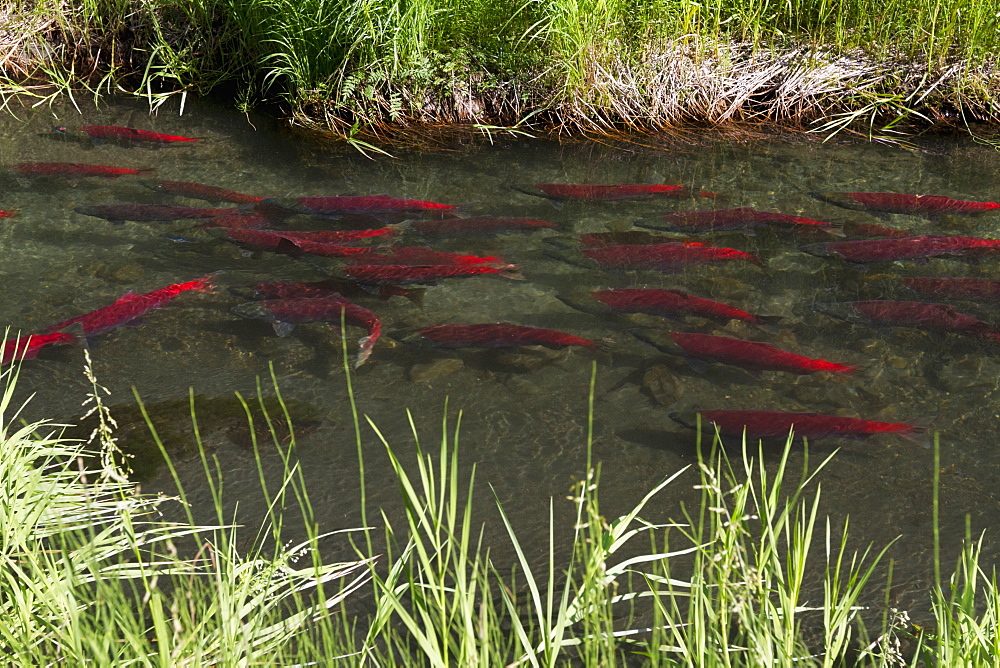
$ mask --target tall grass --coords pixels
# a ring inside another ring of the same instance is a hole
[[[527,118],[552,126],[655,129],[687,120],[721,122],[735,119],[812,122],[829,134],[857,122],[900,129],[902,122],[943,123],[963,116],[999,121],[995,85],[1000,19],[992,0],[787,0],[677,0],[301,0],[54,0],[16,0],[0,13],[16,36],[2,65],[7,75],[6,92],[20,91],[43,97],[84,84],[101,93],[125,91],[147,97],[154,106],[174,95],[203,94],[223,88],[243,108],[264,100],[280,100],[300,123],[341,129],[424,121],[460,121],[485,125],[513,125]],[[55,89],[37,89],[38,81],[57,85]]]
[[[19,408],[11,404],[18,370],[8,368],[0,377],[4,387],[0,398],[0,576],[0,647],[8,665],[40,666],[61,662],[71,665],[247,665],[280,660],[334,605],[365,581],[364,561],[324,565],[316,555],[314,538],[294,545],[277,544],[270,552],[258,546],[248,552],[235,549],[237,528],[230,521],[211,525],[160,520],[160,508],[175,500],[162,496],[140,495],[119,466],[112,434],[113,418],[104,413],[92,444],[60,438],[60,425],[41,423],[18,425]],[[90,399],[93,410],[106,411],[100,399],[104,391],[87,371],[95,389]],[[338,591],[323,595],[321,588],[339,580]],[[286,470],[286,486],[294,486],[294,467]],[[304,556],[312,556],[304,567],[293,565]],[[280,526],[280,509],[269,518]]]
[[[388,444],[374,420],[354,411],[359,443],[363,420],[383,445],[403,502],[402,522],[381,508],[368,517],[384,534],[377,540],[355,541],[356,561],[325,565],[317,548],[319,539],[336,533],[314,514],[292,442],[253,443],[268,513],[249,541],[224,509],[222,471],[201,446],[201,464],[216,507],[216,523],[163,522],[156,510],[170,499],[139,495],[120,467],[112,417],[100,400],[105,391],[89,371],[90,407],[100,415],[92,444],[60,438],[58,424],[17,425],[18,407],[11,405],[17,368],[0,375],[0,561],[0,647],[12,665],[185,665],[344,665],[471,666],[644,665],[659,666],[986,666],[1000,662],[1000,600],[995,575],[982,564],[982,542],[968,537],[950,580],[931,583],[928,600],[935,624],[919,629],[910,624],[905,610],[869,610],[859,605],[888,547],[853,550],[847,518],[823,518],[819,512],[823,470],[835,453],[814,464],[805,451],[800,468],[792,465],[792,439],[776,458],[744,443],[738,455],[728,455],[717,438],[698,446],[698,466],[673,471],[618,518],[604,517],[600,501],[600,468],[591,455],[592,428],[579,449],[584,472],[567,500],[548,501],[549,534],[544,544],[526,544],[494,494],[492,521],[501,522],[514,556],[512,563],[497,563],[477,514],[476,469],[465,475],[459,465],[461,412],[453,423],[445,406],[440,443],[426,452],[412,419],[413,447]],[[671,486],[694,483],[701,499],[669,523],[651,523],[641,518]],[[573,521],[567,547],[559,544],[554,507],[556,502],[573,504]],[[288,545],[286,509],[298,509],[304,539]],[[281,481],[276,489],[265,484],[263,472],[280,461]],[[268,427],[291,420],[286,410],[270,415],[260,400]],[[594,381],[592,377],[587,411],[592,425]],[[193,439],[201,443],[192,399]],[[183,484],[171,468],[184,502]],[[351,371],[344,343],[345,373]]]

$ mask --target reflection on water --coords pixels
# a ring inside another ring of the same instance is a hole
[[[0,118],[0,164],[53,160],[155,170],[159,179],[207,184],[259,197],[378,194],[456,204],[462,216],[524,217],[553,223],[512,234],[407,236],[400,243],[481,256],[498,256],[522,269],[523,282],[490,275],[445,280],[416,298],[360,292],[351,298],[380,317],[385,332],[354,379],[361,410],[374,418],[390,442],[406,452],[413,442],[403,409],[410,409],[426,444],[438,439],[444,402],[463,411],[461,460],[494,488],[526,541],[546,539],[548,498],[562,499],[585,467],[586,401],[592,359],[598,359],[594,455],[602,464],[602,499],[608,516],[623,512],[665,476],[694,461],[694,435],[667,416],[702,409],[800,410],[930,426],[942,432],[942,531],[945,545],[956,546],[969,513],[977,533],[996,512],[1000,453],[995,446],[1000,349],[971,337],[847,322],[816,313],[812,305],[863,299],[916,299],[898,276],[1000,278],[1000,259],[935,258],[862,267],[801,252],[798,247],[834,239],[821,230],[800,234],[783,225],[723,231],[697,240],[754,254],[760,262],[719,262],[670,271],[602,269],[580,253],[579,234],[619,232],[618,243],[692,239],[660,230],[636,235],[636,222],[686,209],[748,207],[834,223],[851,237],[879,225],[912,232],[996,237],[997,217],[882,215],[837,207],[809,195],[811,191],[927,193],[974,201],[999,198],[1000,154],[965,139],[928,140],[921,151],[776,138],[740,144],[706,138],[698,145],[643,148],[499,138],[496,143],[410,153],[376,162],[277,131],[268,123],[206,108],[150,119],[142,109],[122,105],[78,116],[22,111],[20,120]],[[118,202],[223,207],[140,183],[147,175],[112,178],[28,178],[8,171],[0,175],[0,209],[17,209],[16,217],[0,221],[4,282],[0,313],[10,327],[28,333],[110,303],[128,291],[141,293],[215,272],[216,293],[188,293],[144,317],[144,327],[119,327],[92,339],[95,371],[118,405],[132,402],[132,386],[156,410],[185,419],[189,386],[216,415],[215,399],[252,393],[272,362],[282,391],[310,429],[298,446],[318,517],[331,528],[359,524],[357,462],[337,334],[325,323],[299,324],[288,336],[277,336],[269,321],[242,319],[231,310],[246,300],[225,288],[263,282],[326,280],[354,260],[249,250],[192,221],[117,223],[78,212]],[[862,441],[820,440],[815,450],[842,448],[822,475],[824,507],[838,519],[848,512],[858,545],[897,537],[894,601],[919,605],[930,571],[931,454],[891,434]],[[638,339],[665,340],[671,330],[731,336],[861,368],[856,374],[749,373],[732,366],[692,364]],[[437,324],[500,322],[561,330],[603,344],[607,354],[582,348],[505,350],[436,348],[420,342],[416,329]],[[585,307],[591,291],[635,287],[677,289],[769,317],[768,325],[694,317],[674,322],[643,313],[615,315]],[[87,391],[79,348],[51,348],[23,367],[19,390],[35,394],[28,416],[73,420]],[[554,202],[522,192],[539,183],[663,183],[687,186],[680,197],[644,200]],[[252,455],[227,416],[213,429],[210,441],[244,513],[264,512]],[[52,125],[127,125],[207,139],[190,145],[151,147],[116,141],[99,145],[51,132]],[[370,506],[394,507],[396,494],[378,440],[365,431]],[[678,483],[664,494],[650,520],[664,520],[694,493]],[[1000,325],[995,306],[955,301],[957,310]],[[285,227],[331,228],[335,222],[301,217]],[[195,487],[189,497],[204,501],[208,492]],[[194,480],[200,465],[181,466]],[[349,345],[365,332],[351,326]]]

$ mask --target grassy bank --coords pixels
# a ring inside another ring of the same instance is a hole
[[[0,62],[8,94],[19,91],[43,98],[84,84],[97,93],[122,92],[145,96],[154,104],[172,96],[224,91],[246,107],[270,100],[281,103],[298,123],[348,134],[361,129],[427,123],[463,123],[487,126],[531,126],[568,131],[658,130],[691,123],[763,122],[796,125],[829,134],[848,127],[890,135],[906,128],[1000,122],[1000,19],[991,0],[788,0],[715,0],[705,3],[681,0],[527,0],[511,3],[498,0],[134,0],[15,0],[0,11],[0,44],[7,56]]]
[[[372,533],[339,534],[358,554],[350,563],[324,564],[317,541],[343,528],[323,526],[312,512],[297,462],[295,440],[253,443],[269,513],[261,527],[239,527],[223,513],[222,476],[201,448],[205,474],[219,510],[215,525],[159,521],[158,507],[185,499],[143,496],[127,481],[115,443],[113,418],[99,402],[103,391],[93,376],[90,406],[102,419],[90,444],[63,439],[56,424],[16,425],[17,409],[9,403],[17,371],[7,370],[2,398],[0,540],[2,605],[7,623],[0,625],[0,643],[8,660],[20,665],[46,665],[59,660],[74,665],[330,665],[367,665],[556,666],[575,660],[583,665],[720,666],[840,666],[994,665],[1000,655],[997,628],[1000,599],[995,577],[979,561],[979,543],[969,538],[953,575],[946,581],[940,576],[927,594],[936,624],[923,630],[908,624],[906,610],[860,608],[861,593],[888,585],[871,579],[885,546],[858,553],[849,548],[849,523],[819,516],[824,461],[795,470],[789,463],[790,444],[775,459],[749,446],[730,460],[716,444],[706,444],[695,468],[676,471],[616,520],[602,516],[599,466],[592,462],[587,438],[587,474],[568,499],[575,510],[567,561],[558,559],[555,536],[566,532],[551,520],[549,545],[522,545],[500,502],[491,521],[502,523],[516,556],[512,567],[494,562],[471,513],[476,478],[458,474],[460,423],[442,422],[442,441],[426,453],[415,430],[416,447],[403,450],[382,440],[405,506],[402,522],[367,507]],[[702,501],[666,526],[642,521],[645,505],[675,484],[699,486]],[[266,488],[263,471],[277,460],[284,469],[279,489]],[[375,422],[354,413],[357,440],[371,428],[381,438]],[[364,462],[359,460],[360,505],[366,506]],[[296,509],[300,526],[291,525],[285,509]],[[305,534],[306,540],[287,542],[288,531]],[[268,416],[268,424],[289,419],[287,413]],[[803,584],[813,576],[823,590]]]

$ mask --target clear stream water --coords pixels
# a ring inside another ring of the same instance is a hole
[[[508,352],[436,349],[406,341],[414,327],[455,322],[507,321],[562,330],[607,343],[611,355],[598,361],[593,457],[602,464],[601,501],[609,518],[625,512],[664,477],[695,461],[695,434],[672,421],[667,413],[717,407],[812,411],[926,425],[942,433],[942,537],[947,565],[957,552],[969,514],[974,535],[987,529],[986,559],[995,563],[1000,454],[996,446],[1000,351],[966,337],[847,324],[813,312],[812,304],[861,298],[916,299],[892,283],[894,275],[1000,277],[1000,258],[895,263],[859,268],[802,253],[797,246],[823,240],[777,231],[717,234],[711,242],[759,254],[764,262],[700,267],[673,274],[650,271],[610,272],[553,258],[580,233],[630,229],[635,220],[682,208],[750,206],[841,223],[880,223],[905,230],[996,236],[1000,214],[932,220],[902,214],[880,219],[816,200],[809,191],[890,191],[989,201],[1000,197],[1000,152],[964,137],[926,139],[914,150],[786,136],[740,142],[706,136],[689,143],[645,138],[633,144],[569,143],[506,136],[396,152],[396,158],[371,159],[317,137],[280,130],[274,122],[202,105],[150,118],[143,105],[128,103],[78,113],[71,107],[20,111],[0,118],[0,166],[30,160],[80,162],[157,170],[156,178],[204,183],[267,197],[378,193],[458,204],[466,214],[543,217],[558,228],[526,234],[429,240],[434,249],[501,256],[523,267],[524,282],[489,276],[449,280],[425,291],[422,307],[401,298],[357,300],[381,316],[388,334],[353,377],[360,410],[374,420],[405,461],[412,461],[413,445],[405,410],[410,410],[426,447],[436,447],[446,398],[452,419],[462,410],[461,457],[464,471],[476,466],[479,512],[499,560],[506,546],[486,483],[496,491],[523,541],[544,554],[551,498],[560,533],[571,529],[570,486],[584,475],[588,386],[593,356],[585,350]],[[277,337],[267,322],[239,318],[230,309],[243,301],[226,287],[264,281],[311,281],[335,274],[341,260],[245,252],[190,222],[114,224],[74,212],[75,207],[119,201],[224,206],[157,193],[140,184],[143,177],[23,180],[6,170],[0,173],[0,209],[18,209],[17,217],[0,222],[3,281],[0,316],[12,329],[28,332],[110,303],[126,291],[144,292],[214,272],[221,289],[212,294],[189,293],[144,317],[144,327],[120,327],[91,339],[94,368],[116,415],[130,415],[133,386],[167,430],[177,430],[176,452],[193,504],[205,510],[209,496],[190,446],[186,400],[190,387],[206,407],[202,428],[224,474],[227,499],[252,527],[265,513],[252,453],[234,417],[215,418],[213,399],[229,404],[235,390],[251,396],[272,362],[281,390],[302,422],[298,451],[317,515],[328,530],[360,525],[357,459],[337,334],[324,324],[299,325],[290,336]],[[812,444],[813,457],[841,448],[820,477],[825,509],[839,523],[849,514],[855,547],[898,539],[889,554],[896,562],[892,603],[920,608],[931,576],[931,452],[894,435],[860,441],[826,440]],[[665,354],[629,334],[638,327],[660,336],[670,329],[732,335],[863,367],[854,377],[766,372],[758,379],[731,367],[692,368],[682,357]],[[558,298],[609,287],[677,287],[758,313],[785,317],[774,331],[691,319],[675,323],[649,316],[600,317],[573,309]],[[51,348],[22,366],[18,392],[34,395],[25,416],[74,422],[88,391],[80,347]],[[684,184],[721,193],[719,200],[665,199],[648,201],[552,203],[511,189],[539,182]],[[115,124],[207,139],[197,144],[153,148],[87,141],[51,132],[52,125]],[[370,517],[382,506],[400,522],[398,495],[382,445],[368,426],[363,427]],[[645,515],[652,522],[679,516],[679,503],[697,500],[693,471],[663,492]],[[166,475],[140,454],[145,490],[171,489]],[[124,447],[147,453],[148,436],[134,421],[120,433]],[[1000,314],[990,305],[958,304],[959,309],[1000,325]],[[265,467],[277,481],[280,459],[265,447]],[[331,558],[350,557],[339,539],[327,542]],[[363,331],[348,329],[351,348]],[[311,229],[334,224],[312,219]]]

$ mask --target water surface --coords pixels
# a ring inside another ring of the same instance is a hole
[[[899,275],[1000,277],[998,259],[936,259],[859,268],[802,253],[797,247],[825,239],[775,231],[721,233],[705,241],[756,253],[763,262],[697,267],[675,274],[650,271],[610,272],[570,260],[579,233],[634,229],[634,221],[681,208],[748,206],[842,223],[877,223],[916,232],[997,236],[997,216],[928,218],[892,214],[882,219],[817,201],[809,191],[880,191],[934,194],[977,201],[999,197],[1000,153],[964,138],[926,139],[916,151],[872,144],[824,143],[800,137],[772,137],[743,142],[707,137],[686,144],[648,139],[632,144],[568,143],[494,135],[493,141],[460,141],[430,149],[399,149],[395,158],[374,160],[311,136],[283,131],[272,122],[201,106],[150,118],[141,107],[117,104],[79,115],[72,109],[25,111],[0,119],[0,163],[67,161],[155,169],[157,178],[204,183],[267,197],[379,193],[460,205],[463,215],[536,216],[557,226],[537,233],[425,241],[435,249],[501,256],[523,267],[524,282],[488,276],[446,281],[425,291],[422,306],[401,298],[357,300],[381,316],[388,334],[353,378],[359,404],[405,459],[415,451],[405,411],[409,409],[427,447],[437,442],[446,399],[452,419],[462,410],[461,458],[466,469],[476,464],[483,519],[493,522],[487,539],[505,554],[485,482],[492,486],[524,540],[543,553],[551,498],[560,528],[570,531],[571,506],[564,498],[585,470],[587,397],[593,355],[585,350],[511,352],[437,349],[411,342],[413,328],[438,324],[506,321],[568,331],[607,344],[609,356],[598,355],[594,456],[602,466],[602,508],[611,518],[626,511],[662,478],[695,461],[695,434],[669,419],[668,413],[720,408],[810,411],[926,425],[942,433],[942,541],[952,558],[971,515],[973,533],[993,529],[1000,469],[995,441],[1000,351],[968,337],[854,325],[816,314],[812,304],[861,298],[915,299],[891,281]],[[144,292],[214,272],[220,288],[215,294],[187,294],[143,318],[143,327],[121,327],[91,339],[95,373],[125,414],[136,390],[156,414],[183,423],[189,389],[205,401],[252,393],[272,363],[282,392],[307,427],[297,446],[315,509],[326,530],[360,525],[358,467],[338,335],[322,324],[299,325],[290,336],[277,337],[267,322],[242,319],[229,310],[243,301],[226,287],[264,281],[313,281],[337,273],[340,260],[247,252],[190,222],[114,224],[74,212],[75,207],[118,202],[209,204],[153,192],[139,178],[25,180],[3,172],[0,208],[19,212],[0,226],[4,284],[0,311],[4,324],[27,333],[109,303],[127,291]],[[931,453],[897,436],[816,442],[814,455],[840,450],[821,477],[825,510],[840,523],[848,514],[856,546],[896,539],[894,603],[920,608],[931,573]],[[696,368],[635,339],[636,327],[656,337],[671,329],[736,336],[863,367],[854,377],[766,372],[758,378],[729,367]],[[675,323],[649,316],[601,317],[574,309],[559,299],[609,287],[675,287],[784,320],[772,331],[691,319]],[[74,421],[88,392],[80,348],[49,349],[22,367],[19,390],[34,395],[27,417]],[[555,204],[511,189],[540,182],[680,184],[720,193],[717,202],[691,198]],[[258,522],[265,509],[247,436],[228,423],[207,435],[225,477],[226,493],[248,523]],[[207,138],[198,144],[155,148],[89,142],[53,134],[52,125],[114,124]],[[369,510],[400,507],[382,446],[365,426]],[[652,522],[678,516],[679,502],[696,500],[693,473],[665,491],[646,515]],[[177,451],[195,506],[209,501],[196,462],[189,451]],[[1000,325],[1000,315],[988,306],[958,304],[959,309]],[[146,479],[145,489],[170,489],[161,471]],[[265,449],[264,459],[277,477],[279,458]],[[996,558],[996,542],[987,533],[987,564]],[[143,430],[134,429],[123,442],[137,448]],[[349,556],[342,546],[329,541],[331,556]],[[312,230],[335,223],[311,220]],[[351,347],[362,331],[350,328]]]

